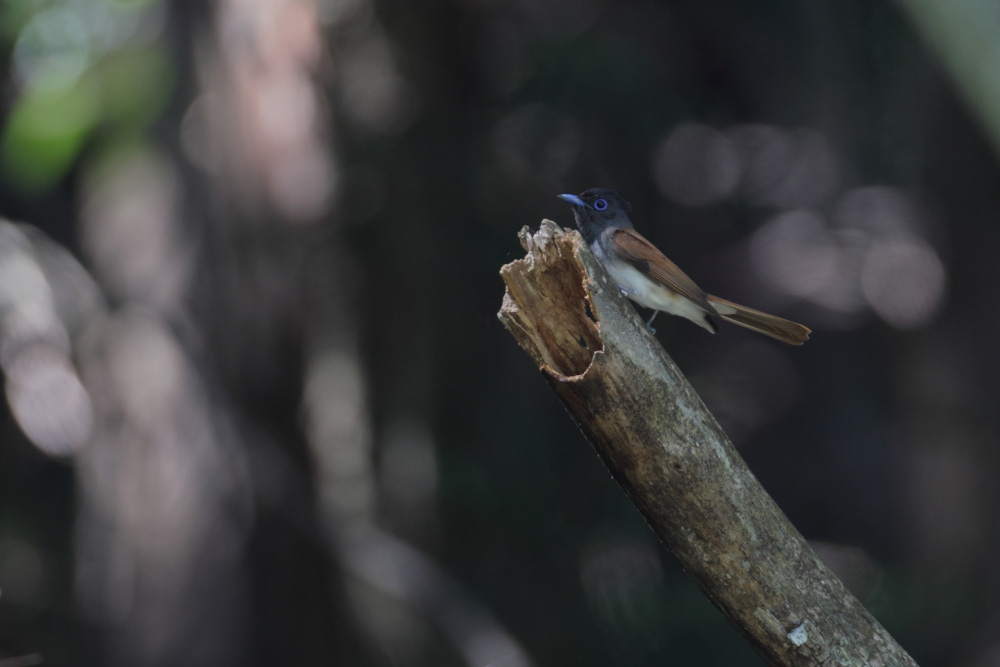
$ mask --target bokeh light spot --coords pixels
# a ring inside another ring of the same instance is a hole
[[[853,188],[843,196],[837,204],[832,216],[837,227],[844,229],[855,229],[862,230],[873,237],[883,239],[891,237],[912,236],[921,232],[922,222],[921,209],[911,196],[896,188],[883,186]]]
[[[383,38],[372,36],[351,49],[345,49],[340,76],[340,103],[345,116],[359,129],[376,135],[391,134],[405,129],[412,117],[415,106],[412,90],[398,73],[387,43]]]
[[[742,190],[749,199],[756,204],[794,208],[816,206],[833,192],[839,179],[840,160],[836,150],[826,136],[809,128],[792,131],[766,125],[742,125],[729,129],[727,134],[733,142],[743,164],[744,172]]]
[[[43,88],[30,89],[17,101],[4,129],[2,143],[2,163],[5,176],[14,184],[27,191],[40,191],[54,184],[69,168],[98,119],[98,101],[95,91],[82,80],[72,87],[52,90]]]
[[[139,150],[133,153],[115,154],[109,157],[103,169],[93,171],[87,182],[82,210],[84,247],[112,295],[140,298],[156,304],[172,303],[179,293],[185,265],[174,225],[179,189],[178,176],[172,163],[156,152]]]
[[[935,251],[924,240],[910,239],[876,243],[867,254],[861,277],[861,285],[864,296],[874,311],[886,322],[899,329],[914,329],[926,324],[939,310],[945,295],[945,271]]]
[[[653,159],[653,174],[655,182],[662,193],[674,201],[692,207],[709,205],[719,202],[732,194],[739,182],[741,171],[739,157],[730,139],[721,132],[702,124],[686,124],[678,127],[660,146]]]
[[[29,84],[50,89],[61,89],[73,85],[85,70],[91,57],[92,44],[85,11],[77,6],[54,6],[34,17],[20,34],[14,48],[14,64],[19,75]]]
[[[89,397],[72,366],[61,351],[45,345],[37,345],[18,354],[8,368],[6,394],[12,412],[25,435],[45,453],[55,456],[64,456],[72,453],[85,443],[89,436],[93,423],[93,415]]]
[[[796,210],[777,215],[758,230],[751,240],[751,261],[758,274],[774,287],[786,293],[800,297],[807,297],[821,290],[837,278],[839,258],[837,246],[827,228],[824,220],[818,213],[807,210]]]

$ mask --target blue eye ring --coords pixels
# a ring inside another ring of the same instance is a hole
[[[608,208],[608,204],[606,200],[601,198],[594,201],[592,205],[593,208],[598,211],[603,211]]]

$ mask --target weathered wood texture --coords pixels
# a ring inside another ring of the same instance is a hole
[[[547,219],[533,236],[526,226],[519,235],[528,256],[500,269],[507,288],[499,318],[534,361],[623,489],[695,583],[771,665],[915,665],[914,661],[825,566],[757,481],[704,404],[575,232],[562,229]]]

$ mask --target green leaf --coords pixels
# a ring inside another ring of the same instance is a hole
[[[3,130],[0,164],[6,178],[14,185],[25,191],[35,193],[46,190],[63,177],[74,161],[98,120],[98,100],[86,77],[66,89],[49,89],[41,85],[27,90],[17,102]]]

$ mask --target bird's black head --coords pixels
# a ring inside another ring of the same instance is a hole
[[[628,215],[631,208],[628,202],[612,190],[605,188],[592,188],[578,195],[563,194],[558,197],[571,204],[573,210],[576,223],[587,243],[591,244],[607,227],[632,228],[633,226]]]

